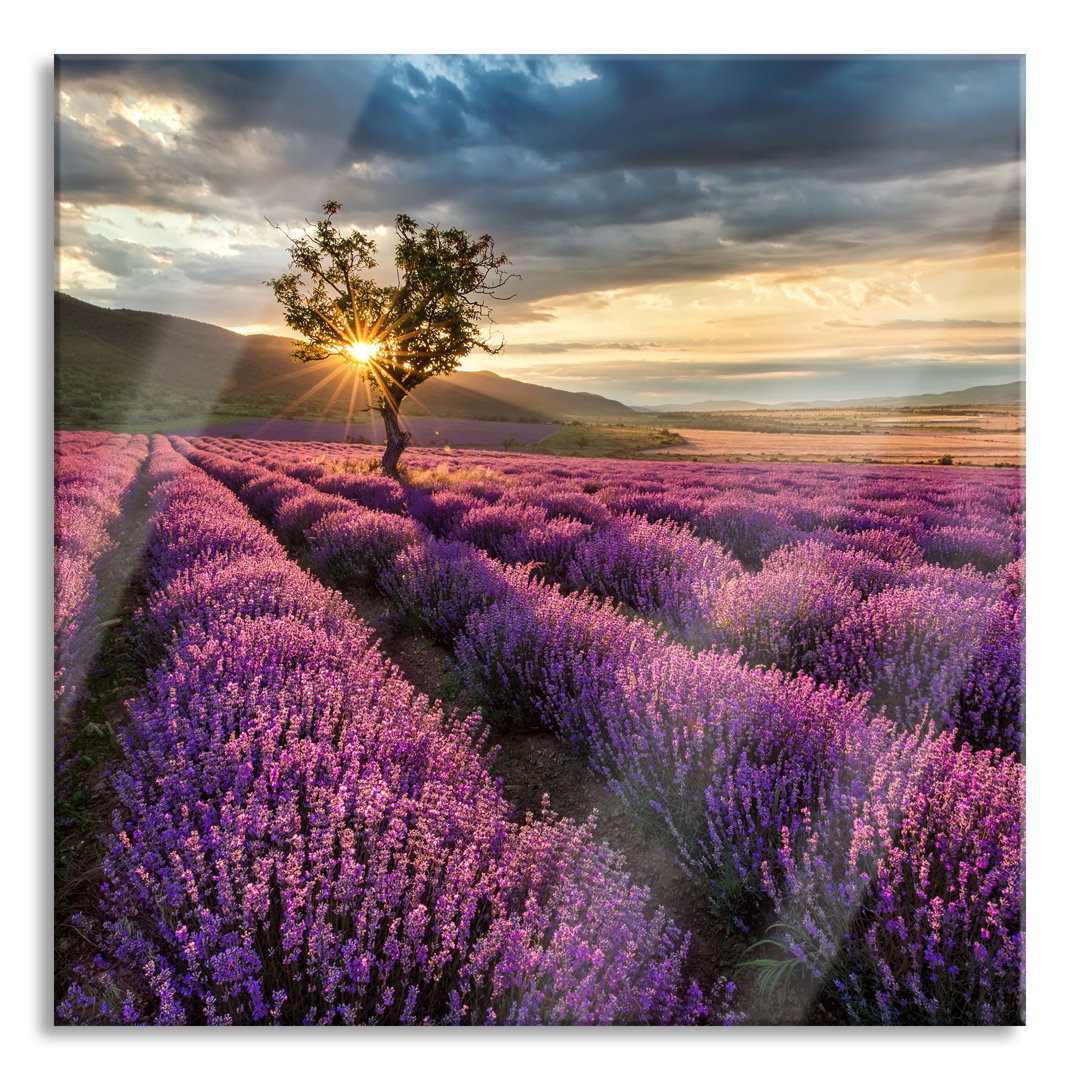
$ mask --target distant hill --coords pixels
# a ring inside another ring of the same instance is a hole
[[[639,406],[635,407],[636,411],[645,413],[666,412],[703,412],[726,411],[741,411],[774,407],[755,402],[735,399],[723,399],[719,400],[708,400],[682,404],[668,404],[652,407]]]
[[[299,419],[344,419],[349,393],[336,377],[317,385],[336,369],[333,362],[299,365],[291,362],[292,340],[274,335],[244,335],[194,320],[143,311],[105,309],[57,292],[54,297],[55,335],[54,418],[58,427],[230,416],[270,417],[280,413]],[[743,412],[758,409],[825,407],[915,407],[1023,404],[1025,392],[1024,382],[974,387],[940,394],[769,404],[724,398],[636,408],[598,395],[544,387],[489,372],[458,372],[426,381],[403,406],[405,415],[428,415],[448,418],[542,422],[585,420],[619,421],[646,413]]]
[[[605,419],[635,416],[634,410],[618,401],[590,393],[565,391],[510,379],[488,371],[476,372],[458,372],[449,377],[434,377],[413,392],[418,401],[434,411],[435,403],[446,400],[450,393],[465,389],[512,408],[539,412],[547,417],[591,419]]]
[[[272,335],[244,335],[193,320],[143,311],[105,309],[57,292],[54,298],[55,338],[55,420],[58,426],[80,426],[96,422],[134,423],[217,413],[269,417],[304,399],[287,414],[299,418],[345,415],[349,390],[337,391],[337,378],[318,388],[319,382],[336,369],[330,364],[297,365],[291,361],[292,340]],[[542,422],[633,417],[635,411],[616,401],[592,394],[563,391],[506,378],[490,372],[460,372],[427,380],[404,405],[404,414],[462,418]]]
[[[852,404],[880,404],[889,407],[950,406],[1009,405],[1019,405],[1024,403],[1026,394],[1026,383],[1022,380],[1002,384],[981,385],[959,390],[933,394],[925,394],[894,398],[869,399]]]
[[[638,413],[690,413],[768,409],[884,407],[891,408],[950,406],[1021,405],[1025,399],[1026,384],[1023,380],[1002,384],[981,385],[953,391],[904,396],[850,399],[821,399],[802,401],[789,401],[771,404],[730,399],[713,400],[635,408]]]

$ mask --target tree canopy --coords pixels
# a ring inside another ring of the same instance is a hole
[[[508,299],[498,293],[511,277],[507,255],[496,253],[492,237],[486,234],[474,239],[464,230],[430,224],[423,229],[407,214],[396,215],[395,284],[380,285],[367,274],[377,267],[375,243],[356,229],[344,233],[333,221],[342,204],[331,200],[323,205],[323,217],[297,238],[289,236],[290,271],[267,282],[283,307],[286,324],[303,336],[292,355],[300,363],[335,358],[352,366],[373,392],[373,405],[384,417],[388,442],[381,467],[393,473],[410,437],[399,425],[400,404],[408,392],[433,375],[448,374],[475,348],[492,355],[501,351],[503,340],[495,341],[490,334],[491,299]]]

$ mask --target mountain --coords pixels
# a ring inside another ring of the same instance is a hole
[[[682,404],[667,404],[651,407],[635,407],[640,412],[704,412],[727,411],[742,411],[766,408],[773,408],[777,406],[768,406],[760,403],[735,399],[723,399],[719,400],[708,400]]]
[[[964,406],[997,405],[1022,405],[1026,396],[1026,382],[1021,380],[1003,384],[980,385],[959,390],[940,393],[913,395],[897,398],[866,399],[856,402],[844,403],[854,405],[883,405],[887,407]]]
[[[681,413],[820,408],[846,408],[869,407],[902,408],[948,406],[1023,405],[1027,385],[1021,380],[1003,384],[981,385],[953,391],[903,396],[849,399],[822,399],[802,401],[787,401],[773,404],[727,399],[633,408],[640,413]]]
[[[57,292],[54,297],[55,339],[54,419],[57,427],[77,427],[101,423],[132,423],[216,415],[266,417],[281,413],[298,418],[343,418],[348,405],[348,390],[341,389],[334,362],[299,365],[291,362],[292,340],[274,335],[244,335],[194,320],[143,311],[105,309]],[[935,394],[773,404],[727,399],[634,408],[595,394],[560,390],[507,378],[491,372],[461,372],[432,378],[417,388],[404,405],[403,414],[457,418],[524,421],[627,420],[648,413],[747,411],[759,409],[1021,405],[1026,387],[1022,381]]]
[[[291,361],[292,340],[272,335],[244,335],[193,320],[143,311],[104,309],[58,292],[54,297],[55,345],[55,421],[58,426],[80,426],[96,422],[132,423],[202,415],[211,412],[267,417],[293,406],[288,415],[303,417],[343,414],[348,405],[348,390],[337,390],[341,381],[334,376],[322,387],[319,382],[337,371],[332,364],[297,365]],[[564,391],[510,379],[490,372],[458,372],[428,379],[405,404],[403,412],[453,418],[522,420],[536,422],[634,417],[634,411],[619,402],[593,394]]]
[[[434,412],[434,402],[447,399],[448,394],[462,388],[502,404],[504,408],[541,412],[547,418],[580,419],[604,419],[634,417],[635,411],[620,402],[591,393],[565,391],[515,380],[487,371],[477,372],[458,372],[448,377],[433,377],[413,392],[419,403],[426,405]]]

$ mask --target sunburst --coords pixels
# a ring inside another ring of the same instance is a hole
[[[338,339],[338,346],[329,345],[328,354],[339,362],[332,371],[279,412],[277,416],[285,416],[299,404],[323,388],[339,373],[343,376],[323,412],[323,419],[327,416],[334,401],[351,381],[351,390],[345,422],[346,432],[353,423],[362,384],[367,404],[359,407],[364,411],[374,410],[371,393],[372,383],[380,390],[385,400],[394,407],[390,387],[395,385],[408,397],[413,397],[401,380],[417,362],[434,356],[432,352],[411,350],[405,345],[424,331],[420,330],[401,332],[401,325],[419,309],[419,305],[394,317],[391,313],[403,289],[399,288],[396,295],[377,312],[370,312],[364,315],[354,309],[350,320],[346,315],[344,325],[325,315],[320,316]],[[430,415],[430,410],[421,405],[421,410]],[[302,373],[287,374],[286,379]],[[433,324],[436,329],[447,324]],[[400,423],[400,412],[395,409]]]
[[[372,363],[381,346],[380,342],[370,342],[358,340],[350,344],[343,354],[347,362],[354,363],[359,366]]]

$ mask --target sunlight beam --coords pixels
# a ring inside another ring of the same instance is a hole
[[[334,389],[325,406],[321,414],[321,419],[326,419],[336,399],[344,388],[347,382],[350,373],[347,368],[341,372],[342,378],[340,384]]]
[[[353,419],[357,394],[362,381],[358,372],[355,372],[350,399],[346,415],[345,432],[344,432],[346,439],[349,434],[349,429]]]
[[[298,406],[304,401],[319,390],[339,374],[339,370],[335,369],[280,411],[275,418],[282,418],[290,411]]]

